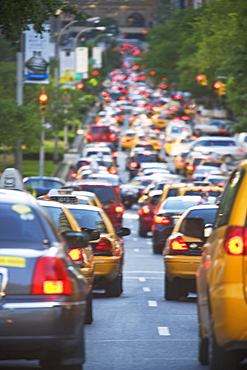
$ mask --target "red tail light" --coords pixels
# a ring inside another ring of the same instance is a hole
[[[149,214],[151,212],[148,206],[144,206],[140,211],[141,214]]]
[[[195,166],[193,165],[187,165],[186,168],[187,171],[194,171],[195,170]]]
[[[247,228],[238,226],[228,226],[226,233],[224,242],[225,248],[228,254],[233,255],[242,255],[247,254],[247,241],[246,243],[247,237]]]
[[[244,153],[246,151],[243,149],[238,149],[239,154],[240,153]]]
[[[109,139],[112,141],[114,141],[116,138],[115,134],[110,134]]]
[[[163,217],[161,216],[155,216],[154,221],[155,224],[170,224],[171,222],[171,220]]]
[[[112,246],[110,241],[106,238],[101,238],[101,240],[99,241],[94,249],[94,252],[99,253],[108,253],[106,254],[112,253]]]
[[[183,240],[181,237],[178,237],[174,239],[170,242],[170,250],[175,251],[181,251],[188,250],[188,246],[187,245]]]
[[[32,295],[50,295],[71,294],[72,290],[70,281],[68,273],[64,264],[59,258],[55,257],[40,257],[36,265],[33,277],[32,286]]]
[[[138,163],[136,162],[130,162],[129,165],[131,168],[137,168],[138,167]]]
[[[88,140],[91,138],[91,134],[87,134],[86,137],[87,141]]]
[[[109,171],[110,174],[117,174],[118,172],[117,168],[110,168]]]
[[[77,173],[76,172],[72,172],[70,175],[71,178],[76,178],[77,177]]]
[[[80,261],[80,263],[83,259],[83,257],[82,252],[80,248],[73,248],[68,251],[68,254],[71,260],[76,261]]]
[[[113,151],[115,152],[112,152],[112,157],[115,158],[118,156],[118,152],[117,151]]]
[[[121,206],[117,206],[115,209],[116,213],[123,213],[124,212],[124,208]]]

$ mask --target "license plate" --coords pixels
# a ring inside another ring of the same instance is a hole
[[[106,136],[102,136],[102,139],[106,139],[107,137]]]
[[[25,268],[26,266],[26,259],[22,257],[4,256],[0,256],[0,266],[14,267]]]

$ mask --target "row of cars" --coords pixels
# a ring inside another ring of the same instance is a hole
[[[161,243],[164,263],[164,296],[166,300],[176,300],[187,296],[188,292],[197,292],[197,304],[199,333],[198,358],[202,365],[210,364],[210,369],[238,369],[241,361],[247,357],[245,314],[247,309],[246,302],[246,219],[247,209],[246,192],[247,170],[246,152],[236,139],[225,135],[223,136],[191,138],[182,145],[190,144],[193,148],[187,152],[184,146],[184,160],[189,153],[197,152],[201,162],[203,156],[209,163],[209,159],[205,157],[212,152],[219,153],[218,164],[227,162],[228,166],[236,164],[234,171],[228,169],[228,173],[211,175],[210,184],[204,180],[204,184],[189,184],[188,181],[192,182],[192,175],[197,164],[192,168],[190,173],[186,173],[185,162],[181,162],[181,176],[169,183],[169,175],[167,171],[167,179],[162,182],[168,168],[163,161],[157,163],[156,177],[149,172],[144,175],[144,170],[148,168],[141,162],[138,170],[127,184],[121,184],[123,200],[128,208],[137,203],[139,218],[139,235],[145,237],[150,230],[153,234],[152,226],[156,217],[158,228],[167,230],[167,234]],[[136,146],[129,143],[132,139],[136,140],[137,132],[126,131],[121,142],[122,148],[130,152]],[[215,185],[219,185],[209,202],[204,203],[200,195],[202,191],[210,192],[215,190]],[[160,215],[157,207],[162,198],[162,207],[168,206]],[[163,174],[157,170],[159,166],[163,167]],[[169,158],[175,160],[175,154]],[[184,195],[187,189],[189,195]],[[194,190],[198,192],[192,196]],[[154,168],[156,162],[152,162]]]
[[[122,227],[121,216],[118,220],[118,227],[114,227],[96,194],[94,181],[89,181],[84,185],[80,180],[52,189],[46,194],[41,195],[36,198],[28,191],[19,174],[15,169],[6,169],[1,177],[0,187],[1,209],[0,241],[1,245],[0,268],[1,309],[0,314],[2,326],[0,339],[1,343],[0,359],[38,359],[43,369],[55,369],[80,370],[85,360],[84,325],[93,323],[92,289],[104,289],[107,297],[117,297],[123,292],[122,277],[124,258],[124,245],[123,236],[130,235],[130,229]],[[100,194],[104,193],[103,200],[107,200],[106,194],[115,189],[107,182],[105,187],[103,182],[98,189]],[[114,203],[118,193],[111,193],[111,203]],[[116,215],[109,211],[110,217]]]

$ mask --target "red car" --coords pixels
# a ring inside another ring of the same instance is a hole
[[[112,222],[115,228],[122,227],[124,208],[123,204],[121,203],[120,188],[114,185],[107,181],[101,180],[88,179],[86,180],[78,180],[74,181],[69,184],[70,187],[75,188],[75,190],[83,190],[92,192],[96,194],[101,203],[103,208],[108,216]]]
[[[147,237],[147,233],[151,231],[152,224],[153,222],[154,210],[158,203],[161,195],[163,191],[157,190],[153,190],[151,191],[150,191],[144,204],[138,209],[139,219],[139,236],[143,237]]]
[[[117,147],[118,142],[118,138],[116,134],[111,130],[110,126],[101,124],[94,124],[89,126],[88,131],[86,136],[86,140],[87,144],[95,142],[108,142],[112,143],[113,147],[113,149]]]

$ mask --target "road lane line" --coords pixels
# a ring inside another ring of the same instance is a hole
[[[160,336],[167,336],[171,335],[168,327],[158,327],[158,332]]]
[[[148,301],[149,308],[150,307],[157,307],[158,305],[156,301]]]
[[[141,277],[137,279],[140,281],[138,282],[146,282],[146,278]]]
[[[140,249],[136,248],[135,247],[134,252],[139,252],[139,250]]]
[[[152,290],[148,287],[144,287],[142,288],[144,292],[150,292]]]

